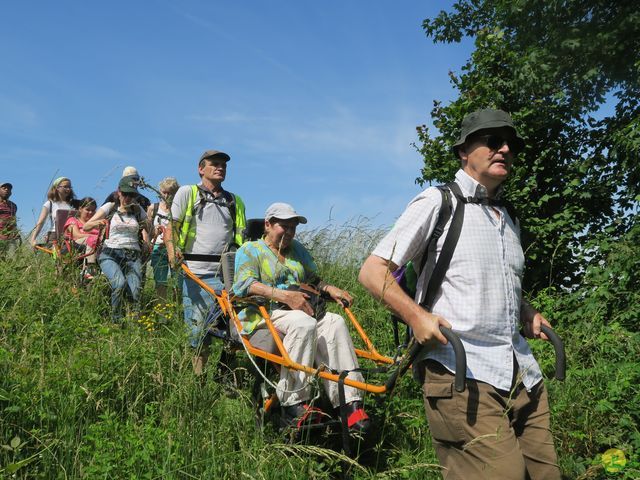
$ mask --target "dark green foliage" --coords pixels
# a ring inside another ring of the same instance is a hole
[[[440,135],[432,138],[425,126],[417,128],[425,164],[418,182],[448,181],[460,164],[449,151],[464,115],[478,108],[493,107],[510,111],[528,146],[515,163],[513,175],[506,186],[507,195],[519,212],[527,258],[525,285],[533,304],[547,315],[566,342],[569,370],[566,383],[549,382],[553,426],[561,465],[568,478],[639,478],[640,418],[640,356],[639,319],[640,263],[638,204],[640,200],[640,168],[637,160],[640,150],[640,3],[628,1],[567,0],[546,2],[533,1],[463,0],[423,24],[426,33],[437,42],[458,42],[464,36],[474,37],[476,48],[460,75],[451,73],[451,80],[461,95],[447,107],[436,101],[431,117]],[[606,474],[599,462],[600,455],[611,446],[625,451],[629,460],[625,471]],[[554,371],[548,345],[532,341],[534,352],[547,376]]]
[[[445,107],[437,101],[432,112],[433,122],[441,135],[432,138],[425,126],[418,128],[421,152],[426,162],[418,182],[448,181],[459,166],[448,147],[457,137],[459,125],[465,114],[482,107],[497,107],[511,112],[528,145],[515,165],[515,172],[507,186],[508,197],[516,205],[521,219],[528,260],[526,287],[536,289],[551,285],[574,286],[583,271],[574,253],[605,228],[611,228],[616,236],[629,229],[638,208],[640,175],[637,159],[640,151],[640,83],[640,8],[638,2],[626,1],[614,2],[569,0],[549,2],[534,1],[464,0],[454,4],[451,12],[441,12],[436,18],[424,20],[426,34],[438,42],[457,42],[464,36],[474,36],[477,47],[459,75],[451,73],[451,80],[460,93],[459,98]],[[597,111],[606,101],[607,107]]]

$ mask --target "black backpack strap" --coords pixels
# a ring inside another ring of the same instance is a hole
[[[232,238],[235,238],[236,232],[236,204],[235,195],[223,189],[222,194],[226,202],[229,209],[232,222],[232,230],[233,234]],[[192,216],[195,216],[196,212],[196,203],[202,210],[203,206],[202,206],[206,201],[204,191],[198,185],[199,202],[194,203],[193,209]]]
[[[427,276],[427,283],[425,287],[425,293],[420,303],[427,311],[431,312],[436,295],[443,281],[459,239],[463,224],[465,200],[459,187],[454,181],[447,184],[444,188],[448,189],[458,200],[448,232],[438,259],[435,262],[435,241],[433,248],[433,252],[430,256],[433,267],[427,266],[431,270],[426,272]],[[451,203],[451,197],[447,200]]]
[[[232,221],[232,244],[234,240],[236,235],[236,202],[235,195],[223,189],[223,194],[227,202],[231,217]]]
[[[437,242],[443,233],[446,225],[451,217],[453,209],[453,204],[451,198],[451,193],[446,185],[442,185],[435,187],[439,190],[442,199],[437,222],[422,256],[420,265],[416,273],[420,276],[424,268],[427,268],[427,278],[430,278],[435,266],[437,247]]]
[[[143,242],[142,235],[142,230],[146,228],[143,222],[142,218],[143,208],[138,204],[136,204],[134,210],[133,214],[139,227],[139,242],[142,246]],[[110,227],[111,220],[116,213],[122,221],[122,216],[118,209],[120,205],[119,199],[116,199],[112,208],[105,218],[108,222]],[[109,228],[106,229],[105,235],[105,239],[109,238]]]
[[[159,202],[154,202],[156,203],[153,203],[152,215],[151,216],[150,223],[152,226],[155,219],[155,218],[158,214],[159,206]]]
[[[504,199],[503,204],[505,208],[514,225],[518,224],[517,212],[515,208],[512,203]]]

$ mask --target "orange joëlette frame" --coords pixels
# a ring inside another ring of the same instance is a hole
[[[289,356],[284,347],[276,329],[272,322],[269,314],[264,306],[257,305],[262,316],[271,334],[280,354],[274,354],[257,348],[252,345],[249,339],[241,335],[242,340],[247,350],[250,354],[291,369],[304,372],[334,382],[339,382],[339,376],[323,369],[311,367],[294,362]],[[194,274],[183,262],[181,266],[186,275],[215,298],[224,313],[232,319],[235,327],[240,332],[242,327],[232,304],[236,298],[224,290],[219,295],[209,286]],[[371,360],[377,363],[393,364],[394,360],[377,352],[374,346],[349,308],[344,308],[347,315],[366,347],[366,350],[355,349],[357,356]],[[346,377],[343,384],[365,391],[376,394],[382,394],[387,392],[387,386],[356,381]]]
[[[51,255],[56,259],[62,256],[61,250],[61,246],[57,240],[52,240],[52,247],[48,248],[41,245],[36,245],[33,249],[42,251]],[[101,235],[99,235],[98,240],[95,251],[78,255],[73,256],[72,260],[75,261],[81,260],[91,255],[96,253],[104,240],[104,236],[101,230]],[[67,244],[67,248],[70,253],[71,249],[71,242],[65,238],[63,242]]]

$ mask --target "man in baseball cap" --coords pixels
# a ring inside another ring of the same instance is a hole
[[[230,156],[222,151],[211,149],[203,152],[198,161],[198,171],[201,181],[197,184],[181,186],[175,194],[171,207],[171,215],[174,223],[172,228],[166,229],[164,238],[169,261],[173,266],[183,261],[189,270],[214,290],[219,291],[223,289],[220,260],[223,253],[242,244],[244,240],[243,235],[246,225],[244,202],[239,196],[225,190],[222,185],[226,178],[227,164],[230,160]],[[207,363],[210,350],[210,328],[217,326],[221,312],[211,295],[197,284],[194,280],[185,275],[182,288],[184,316],[190,343],[194,350],[193,365],[195,374],[201,376]],[[223,365],[226,361],[222,356],[220,361]]]

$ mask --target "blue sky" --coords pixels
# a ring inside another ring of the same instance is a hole
[[[420,188],[413,183],[423,162],[411,144],[416,140],[415,125],[429,123],[433,99],[448,101],[456,96],[448,80],[449,69],[458,72],[472,50],[471,40],[459,45],[434,45],[424,34],[420,23],[450,3],[410,0],[393,2],[337,1],[313,2],[291,1],[158,1],[138,2],[108,1],[11,2],[4,5],[0,19],[0,142],[1,182],[12,182],[21,224],[26,231],[34,225],[50,182],[59,175],[70,177],[78,196],[93,195],[100,203],[115,187],[124,166],[133,165],[152,183],[174,175],[182,185],[197,182],[197,160],[204,149],[217,148],[232,155],[225,188],[243,196],[249,217],[261,217],[269,203],[285,200],[309,218],[311,228],[365,216],[374,225],[390,225]]]

